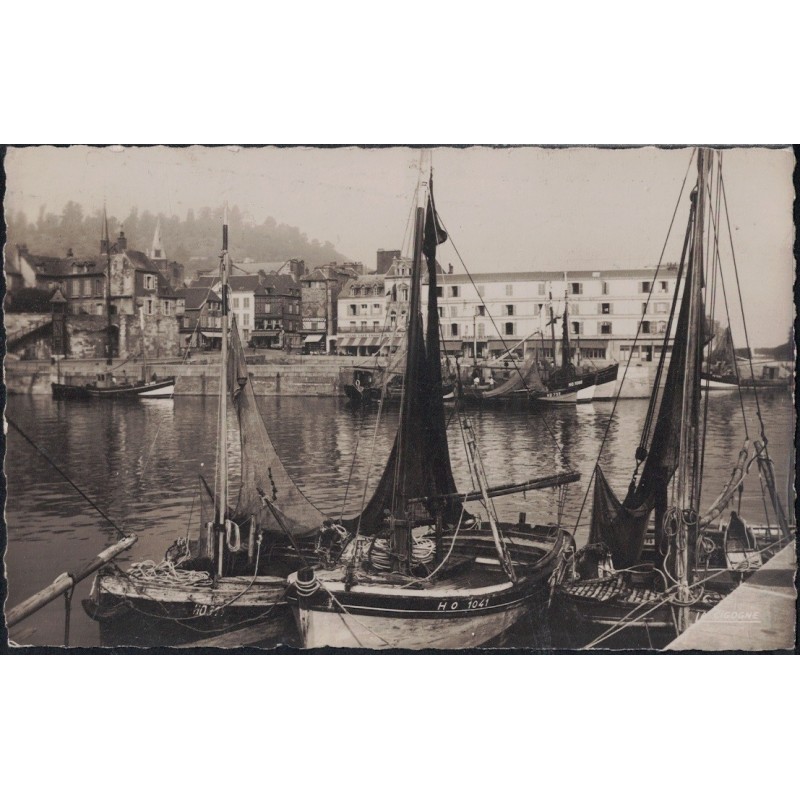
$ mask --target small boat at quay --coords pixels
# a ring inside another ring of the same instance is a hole
[[[94,398],[114,400],[129,399],[169,399],[173,397],[175,378],[171,377],[160,379],[155,375],[148,381],[126,382],[118,383],[115,377],[109,374],[99,375],[95,382],[81,385],[66,383],[51,383],[52,398],[58,400],[92,399]]]

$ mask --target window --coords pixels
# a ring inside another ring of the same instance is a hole
[[[379,303],[374,303],[373,306],[373,312],[374,314],[378,314],[380,313],[380,309],[381,307]]]
[[[244,313],[243,316],[243,327],[245,328],[249,328],[250,322],[250,314],[248,313]]]
[[[504,325],[504,331],[505,335],[515,335],[515,324],[512,322],[506,322]]]
[[[578,315],[579,313],[579,304],[577,303],[571,303],[569,306],[569,313],[572,315]]]
[[[664,280],[659,282],[659,291],[662,293],[666,293],[669,291],[668,286],[668,282]]]
[[[459,334],[459,326],[457,323],[453,323],[450,327],[450,331],[452,336],[458,336]]]
[[[361,294],[361,289],[360,287],[356,287],[354,286],[352,291],[352,295],[356,297],[360,296]]]
[[[96,303],[95,312],[95,314],[99,316],[104,314],[104,305],[101,303]]]
[[[513,284],[506,284],[505,287],[505,295],[508,296],[513,296]]]
[[[574,282],[570,284],[570,293],[574,295],[582,295],[582,284]]]
[[[662,314],[668,312],[669,308],[669,304],[662,302],[660,303],[655,303],[655,313]]]
[[[348,312],[350,316],[354,316],[358,315],[358,309],[357,305],[351,303],[348,307]]]
[[[148,315],[152,315],[154,312],[154,305],[152,299],[148,298],[146,301],[145,312]]]
[[[476,333],[477,337],[482,339],[485,338],[485,323],[478,323]]]
[[[514,316],[514,309],[515,309],[514,305],[509,304],[505,306],[506,316]]]
[[[367,314],[368,304],[364,303],[365,304],[361,304],[361,309],[364,314]]]
[[[577,321],[571,321],[571,329],[572,334],[577,335],[581,334],[583,332],[582,327],[582,323]]]
[[[476,307],[476,315],[479,316],[485,316],[486,314],[486,310],[485,306],[481,305],[480,305]]]
[[[80,288],[78,280],[71,280],[70,283],[70,297],[80,297]]]
[[[537,287],[537,291],[538,295],[543,296],[545,293],[545,284],[543,283],[538,283]]]
[[[643,281],[640,285],[640,292],[643,293],[649,293],[651,288],[651,282],[649,281]]]
[[[606,354],[605,349],[601,348],[581,348],[581,354],[582,358],[587,359],[606,359]]]
[[[379,285],[375,285],[373,291],[373,295],[376,296],[380,296],[382,293],[382,287]]]
[[[443,297],[443,287],[441,286],[437,286],[436,289],[436,297],[440,298]]]
[[[662,320],[657,323],[657,332],[660,333],[665,333],[667,325],[666,321]]]
[[[104,293],[104,280],[97,278],[99,279],[95,279],[95,288],[94,292],[95,296],[102,296]]]
[[[460,287],[458,286],[451,286],[450,289],[450,297],[454,298],[458,298],[459,297],[459,293]]]
[[[361,330],[364,331],[367,329],[367,322],[364,320],[362,320],[361,323]]]
[[[373,327],[374,331],[379,331],[380,324],[379,321],[375,320],[373,323]]]
[[[239,300],[238,296],[233,298],[233,303],[232,307],[235,309],[239,309]]]
[[[600,313],[603,315],[610,315],[612,312],[612,303],[600,303]]]
[[[485,286],[481,285],[477,285],[477,292],[479,297],[482,298],[486,296]]]
[[[602,280],[601,285],[601,294],[604,295],[608,295],[609,293],[609,286],[608,282]]]
[[[603,322],[598,325],[600,335],[610,335],[612,332],[612,324],[609,322]]]
[[[408,287],[404,285],[401,289],[401,299],[402,301],[407,302],[408,300],[408,296],[409,292]]]
[[[250,305],[250,298],[246,296],[242,298],[242,308],[247,309],[249,309]]]
[[[353,320],[351,320],[350,323],[350,329],[351,331],[355,331],[356,329],[356,322]]]
[[[265,306],[265,313],[269,314],[270,312],[271,314],[271,305],[270,303],[266,303]]]
[[[642,324],[642,333],[647,333],[648,335],[651,331],[651,325],[650,321],[643,321]]]
[[[145,275],[143,285],[145,290],[153,290],[155,287],[155,276],[151,275]]]
[[[164,303],[164,313],[168,315],[171,313],[171,304],[170,300],[165,300]]]

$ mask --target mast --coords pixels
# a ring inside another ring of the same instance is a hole
[[[552,285],[549,294],[549,301],[550,321],[552,345],[552,353],[553,367],[555,370],[556,364],[556,350],[555,327],[555,318],[553,308],[553,304]]]
[[[562,323],[562,366],[565,370],[571,362],[570,351],[570,342],[568,328],[568,293],[566,283],[566,274],[565,276],[565,305]]]
[[[106,256],[106,300],[107,322],[107,365],[113,364],[113,345],[112,324],[111,301],[111,263],[110,244],[106,208],[104,204],[103,213],[103,229],[101,243],[101,253],[104,252]]]
[[[680,452],[677,477],[678,525],[676,542],[675,576],[678,588],[677,595],[679,603],[687,605],[678,605],[678,633],[685,631],[690,624],[688,603],[690,599],[689,583],[691,567],[690,554],[697,531],[697,508],[699,472],[697,468],[699,377],[702,360],[702,300],[704,226],[707,172],[710,164],[709,149],[699,147],[697,158],[698,175],[696,212],[692,246],[692,270],[691,281],[685,290],[691,291],[685,368],[683,380],[683,394],[680,439]]]
[[[218,474],[217,521],[218,552],[217,575],[222,578],[223,572],[225,532],[225,526],[228,503],[228,465],[227,442],[227,389],[228,331],[228,278],[229,268],[227,204],[224,213],[222,236],[222,249],[220,262],[222,307],[220,391],[218,451]]]

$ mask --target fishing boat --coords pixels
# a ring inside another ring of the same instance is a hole
[[[745,439],[728,481],[704,513],[701,508],[707,405],[701,394],[705,312],[714,308],[708,296],[714,282],[703,276],[709,264],[712,275],[719,266],[719,250],[712,251],[703,229],[716,211],[710,207],[712,177],[721,185],[721,157],[704,148],[697,149],[697,183],[691,194],[687,226],[675,290],[653,391],[634,460],[633,475],[624,500],[620,501],[606,479],[598,459],[593,472],[594,489],[588,544],[568,556],[557,576],[552,605],[552,627],[555,640],[563,647],[661,648],[722,599],[722,595],[753,572],[794,535],[775,488],[775,480],[762,421],[759,440]],[[777,522],[749,526],[734,508],[726,521],[722,515],[733,504],[754,462],[757,466]],[[667,365],[668,342],[673,346]]]
[[[202,476],[200,533],[177,539],[160,562],[142,561],[125,570],[113,565],[98,573],[84,608],[99,624],[103,644],[174,645],[200,641],[217,646],[238,646],[244,644],[273,644],[288,640],[294,628],[285,596],[287,574],[333,550],[345,532],[332,523],[308,500],[287,473],[276,452],[258,408],[234,314],[229,313],[228,281],[230,266],[227,220],[223,225],[223,242],[220,267],[223,300],[219,407],[217,436],[218,446],[213,491]],[[240,464],[228,463],[228,406],[234,407],[241,451]]]
[[[549,311],[550,319],[548,324],[551,329],[553,364],[541,363],[539,370],[541,388],[534,388],[530,393],[530,399],[535,403],[582,403],[591,402],[595,399],[606,399],[613,398],[618,374],[618,364],[613,364],[601,369],[587,368],[580,369],[573,363],[568,324],[568,296],[565,288],[564,310],[561,316],[562,328],[562,363],[560,367],[556,366],[555,357],[556,350],[555,327],[557,318],[554,312],[552,290],[549,294]]]
[[[154,374],[149,381],[142,380],[130,382],[126,379],[118,382],[116,376],[111,373],[98,374],[96,381],[91,383],[75,384],[55,382],[51,383],[52,398],[58,400],[89,399],[95,398],[116,400],[123,399],[169,399],[173,397],[175,378],[171,377],[160,379]]]
[[[457,492],[451,468],[442,391],[439,324],[436,295],[436,247],[448,237],[435,211],[432,188],[423,180],[416,213],[404,389],[394,446],[373,495],[358,515],[342,522],[351,533],[338,559],[330,566],[314,568],[308,565],[289,577],[290,597],[302,641],[305,647],[390,648],[472,648],[495,641],[519,621],[544,612],[549,592],[549,582],[570,537],[559,524],[529,524],[524,512],[516,522],[499,521],[490,498],[502,494],[564,485],[580,478],[575,471],[496,488],[489,487],[472,424],[462,414],[455,415],[477,490],[465,493]],[[428,270],[427,330],[423,332],[420,294],[423,256]],[[482,504],[480,514],[469,513],[465,505],[473,500]]]

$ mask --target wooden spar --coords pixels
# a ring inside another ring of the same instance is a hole
[[[130,548],[139,538],[133,534],[101,552],[91,561],[82,567],[70,573],[64,573],[58,577],[48,586],[16,606],[6,614],[6,626],[10,628],[25,619],[80,582],[106,564],[122,552]]]
[[[755,441],[755,448],[758,458],[758,464],[761,473],[767,486],[771,501],[777,516],[779,526],[784,537],[789,537],[789,528],[787,518],[777,492],[774,476],[773,465],[766,452],[766,445],[761,442]]]
[[[488,515],[494,541],[497,550],[500,563],[506,573],[512,582],[516,582],[516,576],[512,560],[499,531],[493,507],[489,502],[488,490],[473,430],[469,419],[464,419],[464,429],[466,433],[466,443],[469,451],[472,470],[477,480],[480,490],[478,494],[483,500]]]
[[[554,487],[578,481],[581,473],[573,471],[518,483],[510,483],[492,487],[487,487],[486,493],[488,497],[495,497],[527,491],[531,491]],[[437,495],[427,498],[412,498],[409,503],[419,503],[425,500],[460,499],[465,502],[480,500],[484,494],[478,489],[467,493],[454,493],[443,495]]]
[[[686,511],[693,510],[697,500],[696,483],[699,478],[696,455],[699,436],[696,403],[696,394],[700,370],[699,357],[701,353],[698,343],[700,339],[702,278],[704,267],[704,236],[706,181],[709,163],[707,149],[699,148],[697,154],[697,198],[692,247],[692,268],[691,283],[684,288],[691,292],[690,298],[685,373],[683,379],[683,388],[679,460],[677,475],[677,500],[680,511],[678,529],[675,539],[676,554],[675,563],[675,577],[677,585],[677,599],[682,603],[677,610],[677,628],[680,635],[691,625],[687,603],[690,596],[690,565],[689,526],[684,519]]]
[[[218,441],[218,485],[219,489],[217,521],[218,551],[217,576],[222,578],[224,565],[225,519],[228,506],[227,404],[227,380],[229,300],[228,295],[228,269],[229,265],[227,204],[224,211],[222,256],[220,264],[221,270],[222,313],[220,403]]]

